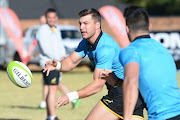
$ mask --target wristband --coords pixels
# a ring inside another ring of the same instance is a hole
[[[57,63],[56,70],[60,71],[58,70],[60,70],[62,65],[61,64],[58,60]]]
[[[67,93],[66,95],[68,96],[69,100],[69,102],[73,102],[71,101],[75,100],[79,99],[79,96],[77,92],[78,91],[74,91],[74,92]]]

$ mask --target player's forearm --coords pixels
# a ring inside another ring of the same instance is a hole
[[[58,71],[62,72],[66,72],[70,71],[77,66],[73,64],[72,63],[68,58],[66,58],[61,61],[59,61],[61,65],[60,68],[60,70]]]
[[[78,53],[74,52],[72,52],[69,56],[60,61],[60,65],[56,70],[60,71],[61,72],[67,72],[71,70],[77,66],[81,61],[83,59]]]
[[[98,84],[95,82],[92,83],[81,89],[77,91],[76,91],[66,94],[68,96],[69,102],[73,102],[71,101],[76,100],[78,99],[87,97],[92,95],[102,90],[103,86],[105,83],[104,84],[102,83],[98,83]]]
[[[105,83],[106,82],[102,83],[98,83],[98,81],[95,81],[85,87],[77,91],[79,96],[79,98],[84,98],[95,94],[101,91]]]
[[[124,119],[127,120],[131,120],[131,117],[133,113],[137,100],[138,96],[138,80],[136,79],[125,79],[123,83],[123,93],[124,109]]]

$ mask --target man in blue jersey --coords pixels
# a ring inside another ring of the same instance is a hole
[[[126,20],[126,28],[131,44],[120,52],[120,61],[124,67],[124,78],[123,87],[124,109],[124,120],[131,120],[131,116],[133,113],[134,108],[138,95],[138,87],[147,107],[149,120],[180,120],[180,95],[179,88],[177,82],[177,72],[175,64],[173,58],[166,48],[156,41],[149,36],[149,33],[151,26],[149,23],[149,19],[148,14],[145,9],[135,6],[131,6],[126,8],[124,12],[124,16]]]
[[[102,90],[103,87],[106,83],[108,90],[108,95],[105,96],[100,100],[87,117],[86,120],[116,120],[123,119],[123,107],[122,88],[123,70],[123,68],[119,62],[119,54],[121,50],[118,44],[106,33],[102,32],[101,27],[101,16],[97,10],[90,8],[92,9],[85,9],[79,13],[80,21],[79,19],[80,29],[83,39],[80,43],[77,49],[73,52],[66,58],[59,62],[55,60],[47,62],[44,68],[44,71],[47,71],[47,76],[49,73],[49,71],[55,70],[55,69],[62,72],[66,72],[71,70],[77,66],[83,58],[87,55],[95,68],[94,73],[94,81],[80,90],[76,91],[60,96],[57,100],[57,108],[63,105],[67,104],[71,101],[80,98],[84,98],[92,95],[97,93]],[[135,108],[132,119],[135,120],[139,120],[143,119],[143,109],[144,107],[142,101],[139,99]],[[102,72],[104,68],[112,69],[114,72],[107,77],[102,78],[98,77],[100,72]]]

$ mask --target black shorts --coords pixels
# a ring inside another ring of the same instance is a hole
[[[55,70],[54,71],[50,71],[49,75],[47,77],[46,74],[48,72],[46,72],[43,73],[42,71],[43,75],[44,85],[58,85],[59,83],[60,76],[60,72],[59,72]]]
[[[180,120],[180,115],[176,116],[172,118],[166,120]]]
[[[103,97],[100,101],[101,104],[105,107],[111,112],[120,118],[120,120],[123,119],[123,89],[119,87],[116,87],[112,88],[112,89],[108,91],[108,95],[104,96]],[[144,119],[143,112],[144,107],[145,109],[145,105],[142,99],[142,98],[139,97],[136,105],[135,108],[133,115],[133,117],[136,117]]]

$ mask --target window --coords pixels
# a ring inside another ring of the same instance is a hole
[[[59,31],[61,32],[62,39],[70,38],[71,39],[77,39],[81,38],[81,35],[79,31],[75,30],[63,30]]]
[[[36,37],[37,29],[33,29],[31,35],[31,37],[33,40],[37,38]]]

